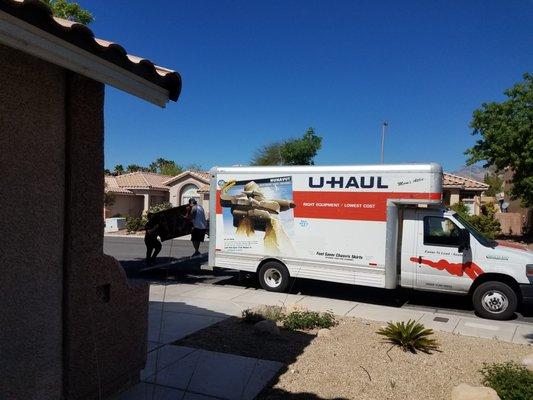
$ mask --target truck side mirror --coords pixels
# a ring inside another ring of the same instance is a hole
[[[460,230],[459,241],[458,252],[462,252],[465,250],[469,250],[470,248],[470,233],[468,229],[462,229]]]

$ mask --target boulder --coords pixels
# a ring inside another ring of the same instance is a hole
[[[461,384],[454,387],[452,391],[451,398],[453,400],[501,400],[495,390],[491,388],[482,386],[478,387],[465,384]]]
[[[261,334],[280,335],[280,331],[279,328],[275,322],[271,320],[264,320],[259,322],[258,322],[254,325],[254,329],[256,333]]]
[[[531,372],[533,372],[533,353],[529,353],[522,361],[522,364]]]

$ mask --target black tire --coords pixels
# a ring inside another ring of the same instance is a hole
[[[286,267],[281,263],[276,261],[267,261],[259,270],[258,275],[260,283],[263,288],[268,291],[277,292],[284,292],[288,289],[289,285],[290,276],[288,271]]]
[[[518,305],[518,298],[516,292],[508,285],[504,283],[496,281],[490,281],[481,284],[475,289],[472,298],[474,307],[478,315],[484,318],[495,320],[506,320],[513,317]]]

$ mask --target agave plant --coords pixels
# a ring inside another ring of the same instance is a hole
[[[407,323],[403,322],[388,322],[386,327],[379,329],[376,333],[385,337],[389,342],[399,346],[405,351],[410,351],[414,353],[418,350],[427,353],[438,350],[438,342],[430,337],[434,333],[432,329],[425,328],[423,324],[418,323],[414,320],[409,320]]]

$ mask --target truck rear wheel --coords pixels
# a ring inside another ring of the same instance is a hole
[[[490,281],[481,284],[476,288],[472,296],[473,304],[478,314],[484,318],[496,320],[506,320],[511,318],[514,314],[517,308],[518,300],[516,293],[510,286],[504,283],[496,281]]]
[[[260,284],[263,288],[268,291],[279,292],[285,292],[288,288],[290,276],[288,271],[286,267],[281,263],[276,261],[269,261],[262,265],[258,272]]]

